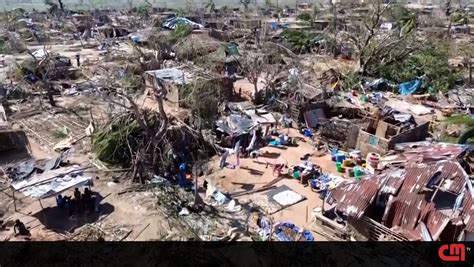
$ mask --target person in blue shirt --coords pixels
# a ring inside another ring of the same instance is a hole
[[[65,207],[65,201],[61,194],[60,194],[56,196],[56,202],[58,207],[63,208]]]

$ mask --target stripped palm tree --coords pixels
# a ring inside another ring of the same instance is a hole
[[[205,9],[209,10],[208,11],[208,12],[213,13],[217,12],[216,11],[216,7],[215,4],[213,0],[209,0],[205,5]]]

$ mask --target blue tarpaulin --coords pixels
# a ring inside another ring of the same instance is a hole
[[[420,82],[422,81],[417,79],[412,81],[403,83],[399,85],[399,93],[402,95],[410,95],[417,91],[421,86],[422,82]]]
[[[310,231],[306,230],[301,231],[300,228],[291,223],[287,222],[284,222],[279,226],[275,229],[275,233],[274,234],[277,240],[282,241],[297,241],[292,236],[288,236],[285,232],[284,229],[286,228],[293,232],[296,237],[298,234],[302,234],[301,235],[305,241],[314,241],[314,238]]]

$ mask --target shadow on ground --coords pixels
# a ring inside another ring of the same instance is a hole
[[[68,217],[68,210],[57,206],[44,208],[44,209],[32,215],[32,216],[36,218],[47,228],[60,233],[74,232],[78,228],[86,224],[95,222],[102,216],[110,214],[115,210],[114,206],[108,203],[99,203],[99,213],[91,211],[89,212],[85,211],[79,212],[81,213],[75,212],[73,218]],[[99,193],[95,192],[94,196],[101,201],[103,198]]]

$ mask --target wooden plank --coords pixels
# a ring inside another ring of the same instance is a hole
[[[275,186],[271,186],[269,187],[262,187],[258,189],[250,190],[252,191],[243,192],[239,192],[231,194],[229,194],[233,197],[236,197],[250,194],[255,193],[261,192],[264,191],[275,188]]]

